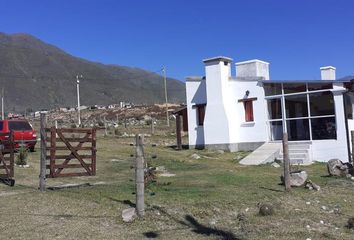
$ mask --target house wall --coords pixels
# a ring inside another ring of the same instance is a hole
[[[354,119],[349,119],[347,120],[348,124],[348,130],[349,142],[350,152],[352,152],[353,151],[352,146],[352,140],[351,131],[354,131]],[[354,110],[354,94],[352,93],[348,94],[348,95],[350,98],[350,104],[352,105],[352,109]],[[353,112],[351,113],[354,114]]]
[[[343,102],[343,97],[342,93],[346,90],[340,86],[333,86],[334,91],[333,91],[335,110],[336,120],[337,136],[337,140],[312,140],[312,160],[315,161],[326,162],[333,158],[337,158],[344,162],[348,162],[348,156],[347,133],[345,123],[346,119],[345,118],[345,112]]]
[[[267,113],[267,107],[263,88],[261,83],[257,81],[253,80],[246,80],[242,81],[236,80],[231,83],[231,89],[234,95],[234,103],[232,107],[236,109],[235,115],[231,116],[232,125],[236,126],[236,130],[231,133],[234,138],[239,143],[247,143],[264,142],[268,141]],[[245,98],[246,91],[249,91],[249,95],[248,98],[252,98],[256,97],[258,99],[253,102],[253,106],[254,122],[245,122],[245,113],[244,106],[243,102],[238,102],[238,100]]]
[[[190,81],[186,80],[186,91],[187,105],[188,127],[188,132],[189,146],[193,148],[193,147],[204,146],[204,130],[202,126],[197,126],[197,117],[196,108],[192,106],[198,104],[203,104],[207,102],[206,97],[206,85],[205,80],[201,80],[195,81],[197,80]]]
[[[219,149],[226,149],[231,151],[246,150],[253,150],[268,140],[268,136],[266,102],[264,98],[264,91],[261,83],[257,81],[257,77],[264,77],[269,80],[268,64],[259,60],[244,62],[236,66],[238,70],[241,78],[248,77],[248,80],[231,79],[231,59],[223,58],[210,59],[205,61],[205,67],[206,75],[205,80],[197,81],[186,81],[189,134],[189,144],[191,148],[200,145],[204,145],[208,148]],[[245,98],[245,91],[250,91],[249,98],[257,97],[257,101],[253,101],[253,106],[254,122],[250,123],[245,123],[245,112],[243,103],[237,101]],[[204,127],[197,126],[197,115],[196,110],[193,105],[202,103],[207,103],[204,122]],[[256,75],[252,75],[252,67],[257,67]]]

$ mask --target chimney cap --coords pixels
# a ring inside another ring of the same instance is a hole
[[[232,63],[233,59],[228,57],[222,56],[216,56],[218,57],[206,58],[208,59],[203,59],[203,63],[217,62],[221,62],[221,61],[230,63],[231,61]]]
[[[265,64],[269,65],[269,63],[258,59],[252,59],[254,60],[249,60],[235,63],[236,66],[239,65],[254,63],[256,63],[256,62]]]
[[[330,69],[335,70],[337,69],[333,66],[323,66],[325,67],[321,67],[320,70],[329,70]]]

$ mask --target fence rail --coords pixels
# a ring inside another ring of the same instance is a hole
[[[46,177],[54,178],[59,177],[86,176],[91,176],[96,175],[96,128],[79,128],[81,129],[72,128],[60,129],[53,127],[51,128],[45,128],[46,136],[46,161],[47,159],[46,169],[49,169],[49,173]]]
[[[13,133],[11,132],[9,133],[0,133],[0,178],[9,179],[13,178],[14,176],[14,142]]]

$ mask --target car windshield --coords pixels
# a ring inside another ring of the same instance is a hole
[[[9,129],[12,130],[17,131],[32,130],[32,129],[31,125],[27,122],[23,121],[9,121]]]

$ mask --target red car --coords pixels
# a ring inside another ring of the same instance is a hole
[[[22,146],[26,147],[28,149],[33,152],[36,144],[37,142],[37,137],[36,132],[28,121],[24,119],[18,119],[14,120],[0,120],[0,132],[3,133],[8,133],[12,130],[14,135],[15,148],[19,148]]]

